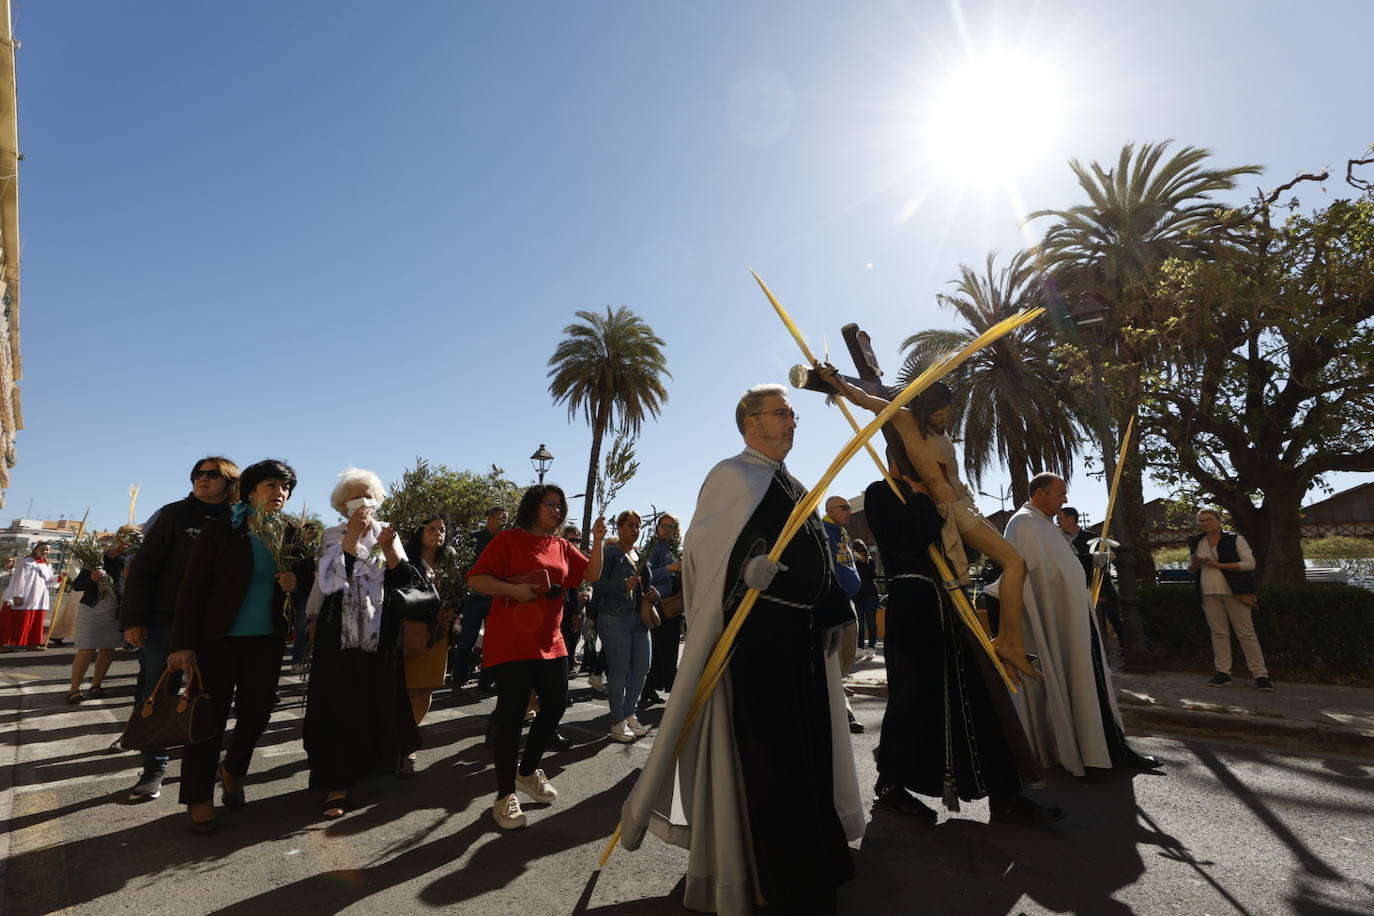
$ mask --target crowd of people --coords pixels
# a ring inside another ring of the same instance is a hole
[[[528,824],[520,799],[551,805],[559,795],[540,764],[545,750],[570,746],[559,730],[580,643],[582,671],[607,700],[609,741],[631,743],[651,732],[637,715],[668,698],[649,757],[622,809],[622,843],[635,850],[648,832],[690,851],[684,903],[695,910],[741,914],[766,904],[782,912],[832,912],[838,886],[855,874],[848,844],[863,834],[866,818],[849,733],[860,733],[842,677],[878,649],[879,556],[887,592],[883,641],[888,688],[872,796],[874,808],[933,824],[940,817],[925,798],[956,812],[961,801],[987,798],[993,821],[1045,827],[1065,817],[1063,809],[1031,799],[1046,767],[1156,770],[1161,763],[1126,743],[1098,619],[1087,588],[1093,570],[1061,477],[1040,473],[1002,535],[986,532],[941,444],[922,456],[923,440],[944,438],[950,399],[940,385],[913,403],[910,437],[890,442],[887,473],[863,494],[873,546],[848,536],[852,505],[839,495],[790,524],[807,491],[786,469],[798,422],[783,386],[761,385],[744,392],[734,412],[745,449],[709,471],[684,541],[675,514],[656,514],[647,540],[638,511],[595,521],[584,553],[561,487],[542,483],[525,489],[509,527],[505,508],[493,505],[476,532],[455,532],[439,510],[402,532],[378,516],[387,491],[375,473],[351,467],[340,474],[329,501],[340,520],[316,539],[283,511],[298,485],[294,469],[272,458],[241,470],[225,456],[206,457],[192,467],[190,494],[157,510],[130,561],[133,532],[123,529],[109,542],[100,568],[83,569],[73,584],[82,604],[68,703],[98,696],[114,650],[125,643],[140,650],[136,706],[158,685],[184,678],[210,694],[215,732],[182,750],[179,798],[195,835],[216,831],[215,783],[224,809],[243,808],[253,753],[275,704],[287,643],[295,638],[291,669],[309,673],[302,738],[322,820],[346,816],[359,781],[415,774],[421,724],[442,685],[463,689],[471,677],[497,697],[485,739],[494,759],[491,819],[506,831]],[[1217,687],[1230,682],[1229,627],[1236,630],[1259,689],[1271,687],[1249,617],[1253,561],[1247,545],[1206,511],[1192,553],[1216,649]],[[41,645],[48,588],[60,579],[41,544],[13,569],[2,620],[6,642]],[[982,544],[1007,570],[988,589],[995,614],[979,619],[945,563],[965,544]],[[166,748],[146,748],[133,799],[158,798],[171,756]],[[714,678],[727,627],[732,634],[721,689],[697,693]],[[474,550],[468,568],[455,570],[453,540],[462,537]],[[877,412],[887,402],[866,394],[851,399]]]

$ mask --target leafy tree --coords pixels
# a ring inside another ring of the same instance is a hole
[[[603,469],[598,476],[595,490],[598,516],[604,516],[621,489],[632,479],[639,469],[639,462],[635,459],[634,440],[624,436],[618,436],[607,453]]]
[[[1374,224],[1374,194],[1365,187],[1359,199],[1341,200],[1305,216],[1295,212],[1281,226],[1273,227],[1270,212],[1279,195],[1302,180],[1325,180],[1326,174],[1297,178],[1230,220],[1227,240],[1213,261],[1168,262],[1152,295],[1173,313],[1157,330],[1157,345],[1177,352],[1177,358],[1149,378],[1146,405],[1154,457],[1161,478],[1182,487],[1191,484],[1226,508],[1256,551],[1258,567],[1269,584],[1299,584],[1304,581],[1300,507],[1307,492],[1331,471],[1374,471]]]
[[[563,338],[549,361],[550,391],[555,404],[567,403],[570,421],[580,412],[591,428],[592,439],[585,491],[582,547],[587,548],[592,520],[592,496],[595,492],[603,440],[608,431],[631,438],[638,435],[646,418],[657,417],[668,395],[662,380],[670,377],[662,350],[666,345],[645,321],[623,305],[613,311],[608,306],[604,315],[586,310],[574,313],[579,322],[566,326]]]
[[[1213,241],[1220,231],[1213,195],[1234,189],[1239,178],[1261,171],[1256,165],[1219,169],[1204,167],[1211,151],[1187,145],[1166,158],[1171,141],[1139,147],[1128,143],[1121,150],[1115,168],[1069,162],[1088,203],[1063,210],[1041,210],[1028,217],[1053,219],[1039,251],[1053,296],[1072,311],[1104,310],[1096,340],[1084,339],[1065,322],[1066,340],[1059,357],[1078,363],[1076,378],[1087,381],[1095,372],[1087,363],[1099,360],[1111,398],[1109,413],[1119,432],[1139,410],[1142,373],[1165,356],[1135,332],[1152,327],[1162,317],[1160,304],[1151,297],[1161,265],[1167,260],[1183,261],[1211,257]],[[1137,443],[1128,451],[1119,503],[1133,544],[1147,545],[1141,465]],[[1137,578],[1141,583],[1153,583],[1154,571],[1147,550],[1138,554]]]
[[[962,440],[965,473],[976,490],[989,467],[998,462],[1009,470],[1014,505],[1027,500],[1030,475],[1047,470],[1070,479],[1079,440],[1074,393],[1056,381],[1065,377],[1054,357],[1053,340],[1046,324],[1032,322],[983,349],[946,379],[955,395],[950,434]],[[982,276],[963,264],[953,294],[939,294],[939,304],[956,312],[966,325],[961,328],[924,330],[905,339],[901,346],[907,355],[898,379],[904,385],[939,358],[962,348],[995,324],[1033,303],[1038,294],[1037,275],[1026,252],[1016,254],[1009,266],[997,272],[994,253],[989,255]]]
[[[469,470],[455,471],[443,464],[433,464],[417,456],[415,466],[404,471],[400,480],[390,484],[389,494],[377,511],[379,516],[393,525],[405,541],[427,520],[436,516],[444,517],[448,535],[448,544],[456,553],[455,568],[466,570],[475,560],[472,540],[466,535],[485,525],[487,509],[500,505],[513,519],[523,489],[504,477],[504,471],[494,465],[483,475]]]

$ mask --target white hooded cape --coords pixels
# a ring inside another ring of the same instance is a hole
[[[1083,775],[1085,766],[1108,768],[1112,766],[1096,688],[1092,652],[1101,652],[1102,639],[1092,640],[1098,626],[1080,562],[1066,538],[1049,517],[1027,502],[1011,517],[1004,535],[1027,563],[1023,636],[1026,653],[1038,655],[1044,681],[1028,681],[1014,700],[1037,761],[1046,767],[1058,764],[1074,775]],[[1099,655],[1111,711],[1119,726],[1121,719],[1106,657]]]
[[[732,730],[730,677],[722,676],[698,720],[687,731],[681,755],[674,761],[672,752],[683,735],[686,717],[707,661],[723,631],[723,599],[729,557],[738,536],[768,490],[774,468],[748,451],[718,463],[706,477],[684,542],[683,581],[688,634],[671,695],[647,761],[622,810],[622,843],[628,851],[638,848],[647,829],[666,842],[689,849],[684,905],[693,910],[726,914],[750,914],[754,903],[761,903],[743,786]],[[826,657],[835,807],[849,842],[862,837],[865,821],[847,723],[838,657]]]

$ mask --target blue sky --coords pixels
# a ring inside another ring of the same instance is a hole
[[[761,381],[781,381],[799,355],[747,273],[757,268],[817,348],[843,355],[839,327],[852,319],[872,331],[884,366],[895,371],[900,338],[952,321],[934,300],[964,264],[1026,245],[1023,213],[1081,202],[1064,160],[1114,160],[1123,142],[1168,140],[1212,148],[1216,165],[1265,164],[1264,186],[1361,154],[1374,139],[1366,44],[1374,8],[1359,2],[1288,5],[1247,3],[705,3],[247,2],[236,4],[16,0],[21,150],[23,412],[5,517],[91,514],[101,528],[124,521],[130,483],[143,484],[138,517],[187,492],[186,470],[198,455],[223,451],[244,465],[269,455],[291,461],[301,477],[297,497],[323,510],[337,471],[354,463],[393,481],[419,455],[463,469],[500,465],[521,483],[534,475],[527,457],[543,442],[557,458],[549,478],[581,492],[591,435],[547,395],[546,362],[575,310],[629,305],[668,341],[670,402],[639,439],[640,472],[616,505],[690,512],[705,471],[740,446],[731,415],[739,391]],[[813,395],[796,393],[801,423],[790,467],[806,483],[817,479],[848,436],[842,419]],[[993,97],[975,111],[961,98],[931,114],[935,100],[987,78]],[[1070,499],[1099,519],[1105,488],[1080,475]],[[834,489],[853,496],[875,475],[856,459]]]

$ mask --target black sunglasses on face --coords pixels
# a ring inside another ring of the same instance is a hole
[[[193,481],[203,478],[211,480],[215,480],[222,479],[223,475],[218,469],[196,469],[191,475]]]

